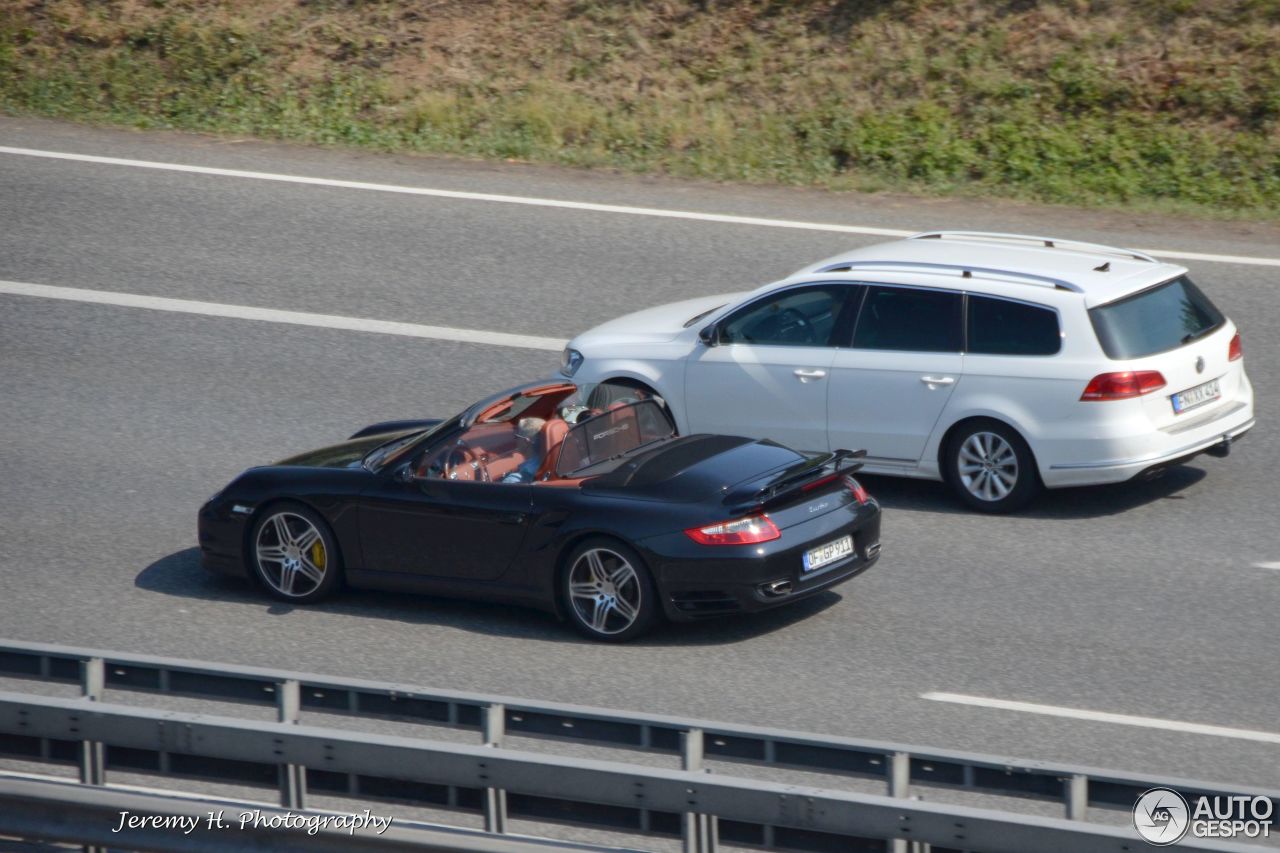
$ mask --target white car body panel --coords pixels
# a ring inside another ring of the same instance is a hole
[[[963,356],[958,353],[906,352],[839,348],[836,352],[829,380],[827,419],[828,449],[866,449],[868,463],[898,467],[917,465],[949,400],[963,386],[962,371]],[[930,384],[925,378],[940,380]]]
[[[750,431],[800,450],[827,450],[826,417],[829,373],[836,350],[827,347],[755,346],[740,344],[727,344],[714,347],[700,346],[687,358],[683,409],[691,431],[732,435],[741,434],[748,423]]]

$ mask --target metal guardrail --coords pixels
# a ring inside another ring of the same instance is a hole
[[[396,851],[419,853],[626,853],[618,848],[511,836],[498,836],[473,830],[394,822],[380,833],[358,833],[315,821],[315,831],[283,825],[291,817],[324,818],[324,813],[265,808],[259,804],[227,800],[204,800],[0,774],[0,836],[37,838],[48,841],[143,851],[206,851],[231,848],[319,853],[392,853]],[[210,811],[228,814],[252,813],[255,819],[242,827],[228,820],[228,831],[212,832]],[[164,826],[128,826],[120,818],[122,812],[132,815],[161,815],[183,819]],[[186,831],[185,826],[199,826],[199,831]]]
[[[1135,832],[1083,822],[1088,806],[1130,809],[1140,793],[1154,786],[1173,787],[1188,796],[1266,795],[1280,805],[1280,794],[1179,779],[1160,779],[1084,768],[667,717],[631,715],[590,708],[446,691],[428,691],[396,684],[0,640],[0,675],[81,686],[82,700],[4,694],[0,707],[0,754],[40,761],[79,762],[82,782],[104,784],[108,768],[278,787],[284,807],[304,808],[307,790],[373,799],[408,800],[483,813],[488,831],[503,833],[509,815],[685,838],[686,850],[714,850],[719,840],[770,849],[847,850],[855,837],[874,849],[905,850],[909,841],[932,843],[934,850],[1022,851],[1132,849]],[[303,711],[414,721],[478,731],[485,746],[468,747],[410,738],[387,738],[297,725]],[[107,688],[274,706],[280,723],[265,723],[110,706],[99,702]],[[700,773],[706,758],[881,780],[889,796],[857,795]],[[628,764],[572,760],[497,748],[509,734],[680,755],[683,770],[656,770]],[[1002,812],[918,803],[909,799],[912,786],[963,788],[974,792],[1061,802],[1068,820],[1033,818]],[[1249,850],[1257,847],[1218,844],[1197,849]],[[406,755],[423,761],[408,768]],[[192,739],[198,729],[211,740]]]

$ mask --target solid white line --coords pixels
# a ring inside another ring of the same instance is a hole
[[[208,302],[8,281],[0,281],[0,294],[8,294],[190,314],[394,335],[439,340],[560,352],[566,340],[488,331],[435,326]]]
[[[1280,561],[1274,561],[1270,562],[1257,562],[1253,565],[1258,568],[1273,570],[1280,570]]]
[[[708,213],[668,209],[605,204],[499,194],[457,191],[220,168],[0,146],[0,153],[92,163],[320,186],[531,206],[742,225],[890,237],[905,237],[917,232],[908,230]],[[1142,252],[1172,259],[1280,267],[1280,258],[1213,254],[1157,249],[1136,249]]]
[[[1254,741],[1272,744],[1280,744],[1280,733],[1232,728],[1221,726],[1123,714],[1087,710],[942,692],[926,692],[919,697],[926,700],[1068,718],[1096,722],[1102,722],[1186,733]]]

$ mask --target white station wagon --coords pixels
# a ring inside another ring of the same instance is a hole
[[[1244,371],[1240,335],[1236,328],[1190,280],[1185,269],[1136,251],[1052,238],[965,232],[933,232],[859,249],[817,263],[755,291],[696,299],[646,310],[605,323],[574,338],[564,350],[562,372],[580,384],[598,382],[659,396],[669,407],[682,433],[722,433],[767,438],[805,450],[865,449],[865,472],[947,481],[971,507],[999,513],[1021,506],[1040,489],[1116,482],[1153,475],[1205,452],[1222,457],[1254,423],[1253,391]]]

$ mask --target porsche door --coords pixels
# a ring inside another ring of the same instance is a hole
[[[517,554],[528,528],[532,502],[532,485],[491,483],[418,477],[404,483],[390,476],[361,496],[360,527],[365,569],[462,580],[493,580],[504,574]]]

